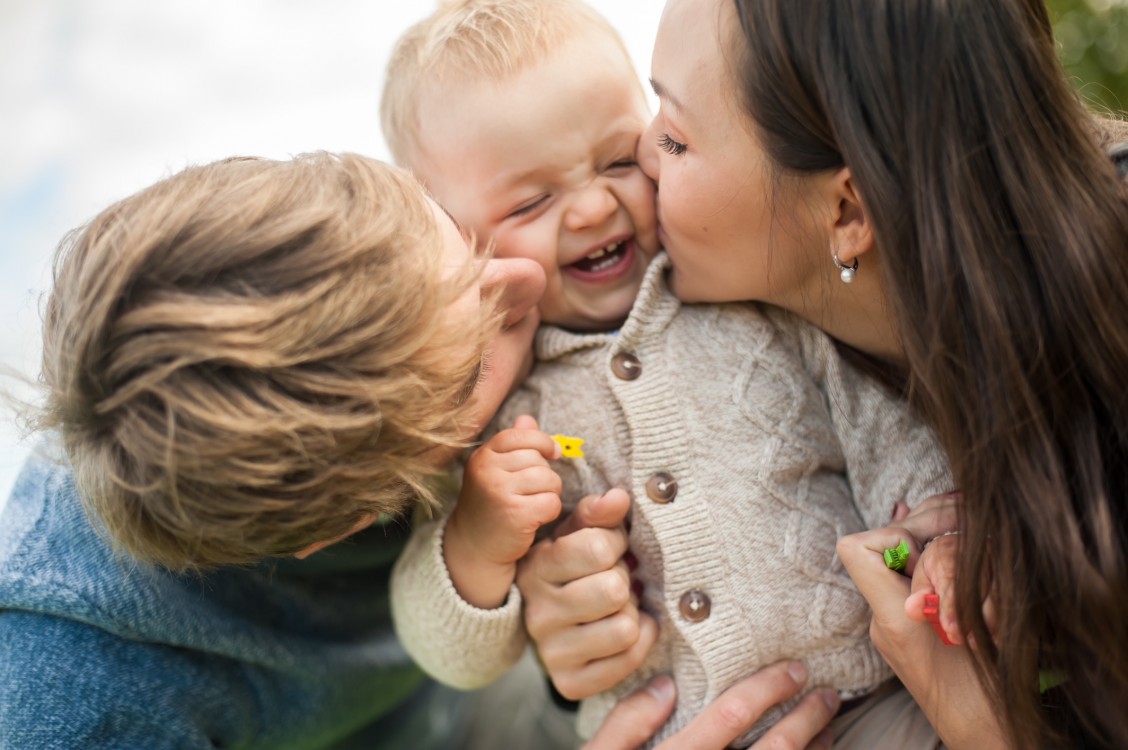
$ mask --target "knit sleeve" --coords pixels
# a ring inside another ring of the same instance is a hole
[[[895,503],[903,501],[912,507],[928,497],[955,489],[946,457],[932,430],[913,414],[908,404],[888,387],[860,371],[843,359],[830,339],[822,332],[805,324],[794,332],[800,339],[808,369],[824,394],[833,429],[839,442],[855,504],[867,528],[877,528],[889,524]]]
[[[477,689],[494,681],[510,669],[522,655],[526,644],[520,595],[516,585],[511,586],[508,598],[501,607],[489,610],[478,609],[461,598],[451,580],[441,551],[448,515],[438,520],[416,526],[410,539],[394,568],[391,581],[392,617],[397,634],[408,653],[425,671],[437,680],[458,689]]]
[[[895,503],[902,500],[912,507],[930,496],[955,490],[945,454],[931,429],[914,416],[904,400],[895,395],[887,388],[834,355],[828,368],[828,394],[833,423],[841,445],[855,502],[868,528],[876,528],[889,524]]]

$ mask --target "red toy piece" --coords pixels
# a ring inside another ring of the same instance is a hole
[[[929,594],[925,596],[923,612],[937,634],[945,645],[955,645],[949,639],[944,629],[939,622],[939,596],[936,594]]]

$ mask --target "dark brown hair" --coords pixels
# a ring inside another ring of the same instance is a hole
[[[1017,748],[1065,745],[1069,732],[1082,732],[1099,747],[1128,747],[1128,268],[1128,201],[1085,109],[1066,80],[1054,53],[1051,26],[1041,0],[736,0],[744,40],[737,59],[743,104],[781,174],[815,173],[848,166],[859,188],[882,257],[885,286],[903,339],[913,400],[936,427],[964,495],[957,576],[957,605],[963,626],[979,643],[977,667]],[[1044,707],[1037,687],[1040,668],[1066,672],[1057,710]],[[999,615],[994,639],[989,633],[980,605],[990,595]]]
[[[477,282],[477,263],[447,279],[442,234],[421,185],[398,169],[359,156],[318,153],[283,161],[235,159],[189,168],[108,208],[60,245],[45,321],[42,379],[48,395],[38,425],[59,429],[88,510],[117,546],[137,559],[175,569],[200,568],[292,553],[348,532],[360,520],[380,514],[398,515],[416,500],[431,498],[430,476],[439,470],[429,451],[464,443],[468,416],[456,403],[496,318],[484,303],[482,319],[446,320],[446,305]]]

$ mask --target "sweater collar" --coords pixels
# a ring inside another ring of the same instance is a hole
[[[671,264],[665,251],[660,251],[648,267],[635,302],[625,322],[619,331],[592,333],[573,332],[554,326],[547,325],[540,328],[535,339],[534,350],[538,361],[551,360],[580,350],[598,348],[617,341],[626,347],[643,332],[664,329],[679,311],[681,304],[669,290],[666,278]]]

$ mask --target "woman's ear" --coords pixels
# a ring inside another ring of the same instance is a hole
[[[826,198],[831,210],[831,248],[843,265],[850,265],[873,247],[874,240],[869,219],[863,202],[849,168],[844,167],[833,173],[825,187],[827,192]]]

